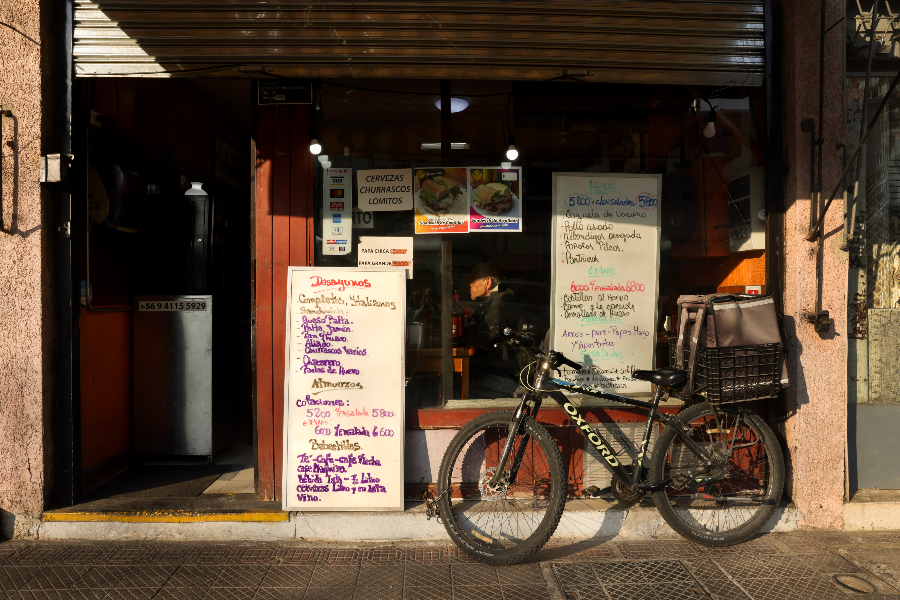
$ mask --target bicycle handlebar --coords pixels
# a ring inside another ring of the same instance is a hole
[[[545,354],[535,347],[535,342],[533,332],[516,333],[510,328],[505,328],[502,334],[508,338],[501,342],[495,344],[495,346],[502,344],[506,344],[514,347],[524,344],[529,346],[538,356]],[[552,361],[554,368],[558,369],[559,365],[565,365],[579,372],[583,368],[581,364],[575,362],[567,358],[561,353],[557,351],[551,351]]]
[[[558,363],[571,367],[577,371],[582,369],[582,365],[568,359],[561,353],[557,351],[555,353]]]

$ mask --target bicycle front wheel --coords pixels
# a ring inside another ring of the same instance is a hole
[[[438,478],[439,509],[445,528],[458,547],[477,560],[491,565],[502,565],[520,562],[538,551],[554,533],[563,511],[566,493],[566,478],[559,448],[544,427],[529,417],[524,419],[516,436],[499,485],[490,483],[498,468],[500,455],[509,435],[513,412],[499,411],[483,415],[470,422],[453,438],[442,460]],[[519,468],[513,478],[511,471],[516,462]]]
[[[653,499],[662,517],[677,532],[688,539],[710,546],[726,546],[746,541],[759,531],[775,512],[783,490],[784,472],[782,453],[774,433],[758,415],[746,409],[724,407],[701,403],[685,410],[676,417],[683,425],[684,435],[710,454],[725,461],[727,468],[723,474],[714,467],[703,468],[700,460],[690,449],[672,425],[666,427],[660,436],[650,464],[650,481],[661,481],[672,478],[668,486],[653,493]]]

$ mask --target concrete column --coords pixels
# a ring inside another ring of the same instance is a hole
[[[832,28],[825,38],[824,119],[819,123],[820,0],[785,0],[783,4],[783,27],[782,52],[784,75],[784,179],[785,205],[783,245],[783,297],[789,340],[789,373],[792,386],[787,394],[787,411],[783,431],[788,445],[788,478],[786,490],[800,510],[800,526],[808,528],[839,528],[843,527],[844,458],[847,429],[847,331],[846,304],[848,256],[841,248],[844,206],[842,190],[826,217],[822,244],[804,241],[810,222],[811,182],[811,134],[801,130],[801,121],[812,118],[823,141],[824,164],[822,207],[844,166],[840,144],[845,142],[845,29],[842,23]],[[835,325],[826,333],[817,333],[804,317],[815,310],[818,288],[822,291],[822,308],[829,311]],[[825,23],[827,28],[843,17],[845,2],[826,0]],[[821,282],[817,284],[817,271],[821,272]]]
[[[38,0],[18,0],[0,3],[0,21],[9,26],[0,27],[0,104],[13,114],[3,118],[0,151],[2,155],[2,177],[0,249],[0,520],[4,537],[26,537],[36,535],[42,509],[45,482],[44,399],[49,397],[49,318],[51,307],[47,301],[47,237],[39,180],[39,160],[41,145],[41,50],[40,4]]]

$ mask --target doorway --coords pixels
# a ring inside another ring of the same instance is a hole
[[[72,230],[77,256],[74,266],[78,298],[79,422],[74,424],[80,439],[80,501],[110,508],[117,502],[128,506],[165,498],[167,506],[180,503],[193,506],[205,494],[255,494],[255,434],[251,378],[251,267],[250,250],[252,105],[250,80],[233,80],[112,78],[80,80],[73,136],[85,161],[79,169]]]

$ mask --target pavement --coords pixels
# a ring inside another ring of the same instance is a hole
[[[525,564],[497,568],[479,564],[448,543],[318,544],[304,541],[259,543],[43,541],[16,540],[0,543],[0,599],[48,600],[52,599],[173,600],[330,600],[405,599],[590,600],[650,599],[669,600],[712,598],[724,600],[834,600],[851,598],[900,599],[900,532],[869,532],[843,533],[818,531],[764,534],[740,546],[708,548],[674,537],[643,541],[607,540],[554,540]]]

